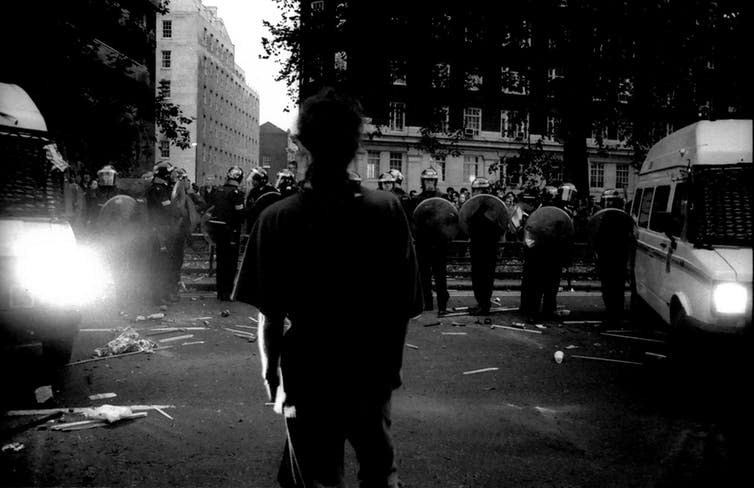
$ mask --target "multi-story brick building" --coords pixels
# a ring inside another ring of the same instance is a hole
[[[288,163],[296,159],[296,155],[298,148],[292,138],[290,131],[283,130],[270,122],[266,122],[260,126],[260,164],[269,174],[270,180],[274,182],[274,176],[282,169],[286,168]],[[299,165],[297,179],[303,179],[303,165]]]
[[[185,115],[195,120],[189,127],[193,143],[191,148],[181,149],[172,145],[157,133],[157,161],[166,160],[187,170],[190,178],[200,184],[221,184],[228,168],[234,165],[240,166],[246,171],[259,163],[259,94],[247,84],[243,70],[235,64],[235,48],[215,7],[204,6],[200,0],[171,0],[169,14],[157,16],[156,81],[167,80],[171,102],[179,106]]]
[[[478,2],[473,10],[459,2],[430,2],[414,14],[398,2],[387,2],[375,10],[371,4],[333,0],[300,1],[302,27],[300,96],[305,97],[328,85],[342,86],[361,101],[368,122],[362,148],[353,164],[366,186],[375,187],[380,174],[395,167],[405,175],[404,189],[419,189],[421,170],[433,165],[440,173],[440,189],[468,187],[476,176],[485,176],[494,181],[503,177],[507,187],[515,187],[521,183],[509,166],[524,149],[541,142],[540,153],[554,162],[546,183],[563,182],[564,142],[555,136],[561,110],[551,93],[562,74],[555,52],[548,52],[547,39],[530,34],[537,16],[536,9],[518,8],[506,1],[506,21],[517,18],[516,32],[506,32],[506,28]],[[606,188],[624,187],[629,193],[636,177],[630,148],[612,132],[586,138],[590,195],[597,196]],[[425,127],[434,126],[433,137],[447,145],[457,133],[451,150],[442,155],[427,149]]]

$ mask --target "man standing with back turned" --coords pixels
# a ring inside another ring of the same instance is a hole
[[[363,124],[356,104],[328,89],[303,103],[297,123],[298,139],[311,154],[304,190],[271,205],[261,213],[252,230],[234,293],[236,299],[253,305],[260,310],[259,331],[262,373],[272,400],[282,401],[288,437],[277,481],[283,486],[341,486],[345,440],[349,440],[356,452],[360,467],[358,474],[361,486],[398,487],[391,433],[391,392],[401,384],[400,372],[407,322],[423,310],[415,255],[407,219],[395,195],[361,187],[355,192],[346,168],[356,154]],[[284,318],[289,318],[291,326],[284,330]]]

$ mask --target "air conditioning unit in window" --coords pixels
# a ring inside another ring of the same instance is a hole
[[[476,134],[475,133],[474,129],[473,129],[468,128],[464,129],[464,135],[467,137],[472,137]]]
[[[516,133],[516,137],[514,137],[518,140],[522,140],[526,138],[525,132],[521,131],[520,131]]]

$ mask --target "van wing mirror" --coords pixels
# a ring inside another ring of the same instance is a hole
[[[654,230],[664,233],[671,241],[675,240],[675,235],[679,235],[681,230],[681,220],[670,212],[659,212],[652,217],[652,226]]]

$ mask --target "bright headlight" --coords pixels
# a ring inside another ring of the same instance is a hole
[[[713,294],[713,303],[716,312],[722,314],[740,314],[745,312],[747,301],[747,291],[745,287],[738,283],[722,283],[714,287]]]
[[[58,305],[83,305],[102,295],[108,280],[105,266],[97,255],[89,249],[67,242],[56,245],[48,241],[25,249],[19,258],[16,271],[19,282],[34,296],[41,301]]]

